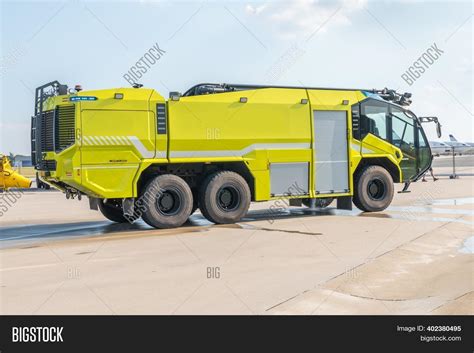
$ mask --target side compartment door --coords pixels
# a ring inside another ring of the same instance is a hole
[[[314,127],[315,161],[314,169],[316,194],[328,194],[345,193],[349,192],[349,170],[347,136],[347,111],[313,110]]]

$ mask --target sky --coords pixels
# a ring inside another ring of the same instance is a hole
[[[419,116],[438,116],[443,126],[443,141],[452,133],[461,141],[474,141],[472,100],[473,12],[471,1],[432,1],[308,0],[252,2],[244,1],[85,1],[77,0],[48,2],[38,1],[1,1],[0,130],[0,153],[30,154],[30,118],[33,113],[34,88],[55,79],[72,87],[80,83],[85,90],[130,86],[123,76],[154,45],[165,51],[157,62],[149,67],[139,82],[168,98],[169,91],[185,91],[194,84],[202,82],[288,85],[321,87],[380,88],[388,87],[413,94],[411,110]],[[436,60],[425,64],[425,72],[410,85],[401,76],[434,44],[439,49]],[[424,126],[430,140],[437,140],[434,124]]]

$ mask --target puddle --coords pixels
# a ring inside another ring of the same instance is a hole
[[[473,210],[455,209],[448,209],[438,208],[426,206],[390,206],[386,211],[396,211],[405,212],[409,213],[414,212],[431,213],[436,214],[443,214],[464,215],[473,215]]]
[[[278,209],[271,209],[251,210],[237,225],[215,225],[203,217],[199,212],[193,215],[182,227],[172,230],[156,230],[140,220],[132,224],[118,224],[107,221],[84,222],[53,224],[28,225],[1,227],[0,248],[4,248],[18,245],[31,246],[31,243],[40,242],[47,240],[60,240],[70,238],[91,237],[112,234],[124,234],[147,230],[154,230],[156,234],[171,235],[192,232],[206,232],[215,227],[231,228],[236,227],[243,229],[257,229],[267,231],[279,231],[283,232],[316,235],[321,234],[250,225],[251,222],[266,221],[271,225],[277,220],[296,218],[331,216],[365,217],[399,219],[411,221],[454,222],[473,225],[474,222],[454,218],[440,217],[430,217],[430,214],[441,214],[468,215],[472,214],[472,210],[443,209],[430,207],[430,205],[462,205],[474,203],[474,197],[430,201],[429,205],[404,207],[392,206],[386,212],[374,213],[364,213],[354,207],[351,211],[338,209],[334,207],[329,207],[322,209],[311,209],[304,207],[294,207]],[[428,214],[418,216],[417,212]]]
[[[237,228],[251,230],[256,230],[272,232],[280,232],[293,234],[312,235],[322,235],[322,233],[314,232],[308,232],[304,231],[292,230],[276,228],[271,228],[256,226],[250,224],[242,223],[238,223],[234,224],[226,225],[226,229],[228,225],[231,228]]]
[[[413,214],[409,213],[405,214],[401,213],[399,214],[375,213],[362,213],[358,216],[365,217],[382,218],[399,219],[407,221],[432,221],[430,222],[460,223],[470,225],[474,225],[474,222],[464,220],[460,219],[443,217],[429,217],[417,216]]]
[[[466,198],[459,198],[447,199],[431,200],[427,200],[426,204],[429,205],[462,205],[473,204],[474,202],[474,197],[468,197]]]
[[[474,254],[474,236],[471,236],[465,240],[462,246],[458,251],[461,253],[470,254]]]
[[[150,229],[144,222],[137,222],[133,224],[117,224],[106,221],[102,221],[98,222],[81,222],[75,223],[47,224],[9,227],[2,228],[2,234],[0,238],[1,242],[5,241],[32,238],[54,238],[68,236],[92,236],[133,230]]]

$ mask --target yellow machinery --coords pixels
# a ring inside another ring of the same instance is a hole
[[[337,208],[351,209],[353,203],[363,211],[381,211],[389,205],[393,196],[393,183],[416,181],[431,165],[431,151],[419,119],[405,107],[410,103],[410,95],[388,90],[343,89],[217,84],[198,84],[184,93],[171,92],[168,100],[154,90],[140,87],[83,91],[78,87],[73,91],[55,81],[37,88],[35,110],[32,120],[32,159],[41,179],[71,197],[87,195],[92,208],[101,210],[107,218],[117,222],[132,221],[140,217],[150,225],[160,228],[181,226],[198,207],[206,218],[215,223],[236,222],[246,214],[250,202],[289,198],[292,205],[326,206],[337,198]]]
[[[8,157],[4,155],[0,155],[1,162],[0,167],[0,189],[6,190],[10,188],[29,188],[31,185],[31,180],[21,175],[16,171],[12,168]]]

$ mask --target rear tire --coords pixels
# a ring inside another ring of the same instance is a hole
[[[367,212],[377,212],[386,209],[390,204],[394,195],[394,189],[393,180],[389,172],[381,166],[367,166],[355,177],[354,184],[354,191],[353,202],[358,209]]]
[[[125,216],[123,215],[123,211],[122,207],[120,203],[114,200],[107,200],[107,202],[104,201],[106,200],[100,200],[98,204],[99,208],[99,209],[104,216],[105,217],[111,221],[118,223],[127,223],[129,222]]]
[[[227,171],[219,171],[207,177],[202,186],[199,193],[199,206],[202,213],[209,221],[219,224],[235,223],[245,216],[250,205],[251,199],[250,189],[244,178],[235,172]]]
[[[169,174],[165,174],[156,177],[147,184],[142,195],[143,207],[142,219],[149,225],[156,228],[171,228],[178,227],[185,223],[191,213],[193,205],[193,196],[190,188],[186,182],[181,178],[177,176]]]

